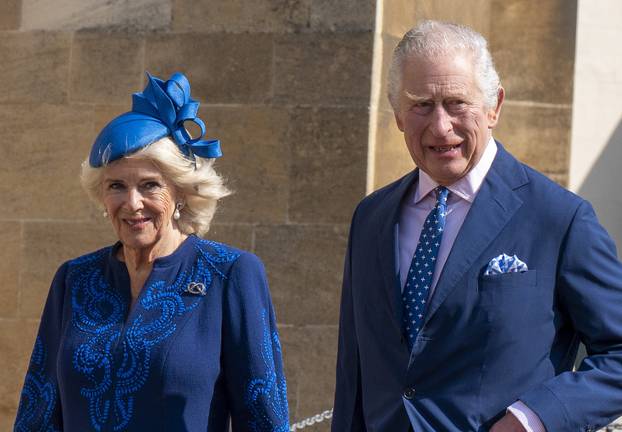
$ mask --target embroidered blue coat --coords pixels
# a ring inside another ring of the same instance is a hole
[[[263,266],[256,256],[220,244],[190,236],[173,254],[156,260],[152,272],[134,306],[130,311],[130,281],[125,264],[114,257],[119,244],[72,260],[62,265],[53,280],[25,381],[15,425],[15,431],[57,431],[76,432],[99,431],[146,431],[227,432],[231,418],[232,431],[273,432],[288,432],[288,410],[279,339]]]

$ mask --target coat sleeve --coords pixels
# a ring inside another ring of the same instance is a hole
[[[611,422],[622,413],[622,319],[622,264],[618,261],[614,243],[605,230],[598,222],[592,207],[585,201],[579,205],[568,231],[560,262],[557,283],[558,297],[560,304],[579,337],[586,347],[588,355],[581,363],[577,370],[561,373],[519,398],[538,414],[548,431],[594,431]]]
[[[57,357],[62,331],[62,322],[65,286],[66,263],[57,272],[53,280],[42,316],[35,344],[21,394],[19,406],[14,427],[15,432],[40,431],[50,432],[63,430],[62,421],[62,409],[60,401],[56,369]]]
[[[243,253],[236,261],[231,269],[224,299],[223,328],[223,363],[233,432],[253,431],[289,432],[288,403],[281,351],[275,316],[262,263],[253,254]]]
[[[354,313],[352,293],[351,264],[352,239],[353,235],[355,214],[351,228],[347,251],[345,260],[340,311],[338,350],[336,370],[336,381],[335,398],[332,425],[332,432],[362,432],[366,431],[362,407],[360,364],[356,331],[354,320]]]

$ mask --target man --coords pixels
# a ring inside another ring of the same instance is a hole
[[[389,97],[416,170],[364,199],[353,215],[343,284],[333,432],[482,431],[593,431],[614,420],[622,411],[622,266],[617,260],[614,244],[596,218],[589,204],[513,158],[490,134],[498,121],[505,94],[482,36],[463,26],[427,21],[409,31],[396,48],[390,74]],[[586,345],[588,354],[576,371],[572,370],[580,340]]]

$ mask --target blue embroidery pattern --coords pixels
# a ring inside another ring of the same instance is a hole
[[[37,337],[34,348],[28,373],[25,380],[15,425],[15,432],[30,432],[36,430],[46,432],[55,432],[52,422],[52,416],[56,403],[56,387],[48,378],[44,371],[44,367],[47,354],[39,337]]]
[[[124,430],[132,419],[134,408],[134,394],[148,381],[150,370],[152,349],[175,332],[177,328],[176,320],[195,308],[203,296],[181,296],[189,282],[200,281],[209,289],[214,273],[224,279],[226,277],[215,265],[234,261],[240,255],[218,243],[196,238],[197,259],[191,272],[181,272],[173,284],[167,286],[164,281],[155,281],[146,286],[139,303],[135,306],[141,309],[129,323],[122,327],[129,306],[112,288],[101,272],[102,262],[110,252],[111,247],[71,262],[69,273],[72,289],[72,324],[86,335],[85,340],[73,353],[72,367],[87,378],[91,385],[81,388],[81,395],[87,399],[89,404],[89,415],[93,429],[100,431],[111,421],[114,432]]]
[[[246,403],[252,415],[249,422],[250,430],[254,432],[289,432],[289,427],[287,393],[285,378],[281,372],[277,373],[275,369],[274,352],[281,356],[281,345],[276,331],[270,333],[269,327],[266,321],[266,310],[262,312],[263,332],[263,340],[261,352],[265,369],[265,377],[252,379],[247,386],[246,395]],[[269,407],[270,413],[265,409]]]

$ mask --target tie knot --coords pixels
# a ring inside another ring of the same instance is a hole
[[[436,198],[437,202],[441,203],[442,204],[446,204],[447,199],[448,197],[449,191],[446,187],[442,186],[437,186],[439,187],[435,188]]]

